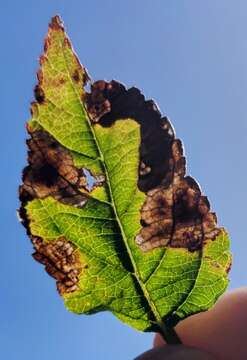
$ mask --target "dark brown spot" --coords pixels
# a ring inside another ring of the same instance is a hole
[[[232,265],[232,261],[230,261],[226,269],[226,273],[229,273],[231,269]]]
[[[34,114],[34,112],[33,109],[35,105],[36,107],[36,103],[34,100],[32,103],[31,101],[30,112],[31,116],[35,115]],[[28,130],[29,125],[26,123],[26,129]]]
[[[46,53],[51,45],[51,41],[50,37],[47,36],[44,41],[44,52]]]
[[[85,86],[90,80],[90,77],[86,69],[84,67],[83,72],[83,77],[82,81],[83,79],[83,84],[81,85]]]
[[[90,94],[86,94],[85,101],[86,99],[87,107],[88,111],[89,111],[92,122],[98,122],[102,116],[110,112],[111,108],[110,101],[104,97],[104,92],[106,84],[104,81],[98,81],[92,85],[92,91]]]
[[[60,30],[64,31],[63,23],[59,16],[57,15],[53,17],[52,16],[51,23],[49,25],[50,28],[54,30]]]
[[[41,66],[45,64],[44,63],[48,60],[47,59],[46,55],[41,55],[39,59],[39,60]]]
[[[45,94],[43,90],[40,85],[36,85],[34,89],[34,95],[36,100],[39,104],[43,104],[45,100]]]
[[[72,46],[68,38],[66,36],[64,39],[64,44],[70,48],[71,50],[72,48]]]
[[[73,74],[72,77],[75,82],[79,82],[80,78],[79,73],[80,72],[76,69]]]
[[[41,69],[39,69],[37,73],[37,78],[39,83],[41,84],[43,81],[43,73]]]

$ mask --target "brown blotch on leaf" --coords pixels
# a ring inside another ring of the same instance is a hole
[[[34,111],[37,105],[37,104],[34,100],[32,103],[31,101],[30,112],[31,116],[35,115],[34,114]],[[26,126],[27,131],[29,127],[27,123]]]
[[[57,288],[60,294],[69,293],[74,291],[79,290],[79,275],[85,266],[85,265],[81,263],[80,257],[74,245],[63,237],[58,239],[47,242],[43,241],[40,237],[31,236],[31,238],[35,251],[33,254],[34,259],[44,265],[46,270],[48,274],[57,280]]]
[[[43,73],[41,69],[39,69],[37,73],[37,78],[39,83],[42,83],[43,79]]]
[[[91,80],[86,68],[84,68],[83,71],[83,79],[82,77],[83,82],[82,85],[84,86]]]
[[[79,82],[80,80],[80,78],[79,71],[76,69],[73,74],[72,77],[75,82]]]
[[[191,251],[200,250],[206,241],[215,239],[219,232],[215,214],[210,212],[210,207],[207,198],[201,194],[201,190],[194,179],[186,175],[186,164],[181,141],[175,138],[175,132],[168,118],[162,116],[157,105],[151,100],[146,100],[139,90],[133,87],[127,90],[123,85],[115,81],[107,82],[101,80],[91,85],[91,93],[86,95],[87,110],[93,123],[97,122],[104,126],[110,126],[118,119],[132,118],[140,124],[141,135],[138,189],[148,194],[140,212],[142,227],[135,240],[138,246],[145,252],[155,248],[165,246],[186,248]]]
[[[64,31],[64,28],[63,23],[59,16],[57,14],[56,16],[52,17],[51,22],[49,25],[50,28],[54,30],[60,30]]]
[[[91,90],[92,90],[90,94],[86,94],[85,99],[87,104],[87,108],[90,114],[90,118],[92,122],[96,123],[100,120],[102,116],[110,112],[111,110],[111,105],[109,100],[105,98],[104,93],[105,87],[107,86],[106,82],[102,81],[97,81],[92,85]]]
[[[71,50],[72,48],[72,47],[71,43],[67,37],[65,37],[64,40],[64,44],[70,48]]]
[[[60,79],[59,77],[59,84],[61,85],[65,83],[65,79],[61,77]]]
[[[42,66],[47,60],[47,59],[46,55],[41,55],[39,59],[40,65]]]
[[[34,89],[34,95],[36,100],[39,104],[43,104],[45,100],[45,94],[43,90],[40,85],[36,85]]]
[[[101,80],[94,83],[91,87],[91,92],[86,95],[85,99],[88,112],[93,123],[99,122],[103,126],[110,126],[118,119],[125,119],[130,118],[135,120],[140,124],[141,132],[140,157],[138,186],[140,190],[145,192],[158,186],[162,183],[169,184],[172,176],[172,165],[170,164],[171,152],[171,145],[174,138],[174,131],[167,117],[162,117],[158,107],[153,100],[146,100],[139,90],[134,87],[127,90],[122,84],[116,81],[108,82]]]
[[[44,52],[46,53],[51,45],[51,39],[48,37],[46,37],[44,41]]]
[[[86,194],[80,191],[86,190],[87,182],[83,170],[75,167],[69,151],[60,144],[51,136],[46,131],[33,131],[29,130],[31,137],[27,142],[29,150],[28,153],[28,159],[29,165],[23,170],[23,183],[20,188],[20,199],[25,202],[27,196],[30,198],[44,198],[48,196],[52,196],[63,203],[75,206],[76,207],[83,207],[87,200]]]
[[[218,235],[220,230],[217,227],[217,222],[215,214],[210,212],[210,206],[207,197],[201,194],[201,190],[195,180],[189,176],[185,177],[185,160],[182,147],[180,140],[175,139],[172,144],[172,156],[170,160],[172,168],[172,176],[171,183],[167,186],[161,186],[147,192],[147,197],[141,211],[141,223],[143,227],[136,237],[136,242],[144,252],[163,246],[168,246],[176,248],[186,248],[190,251],[200,250],[205,242],[210,239],[212,240]]]

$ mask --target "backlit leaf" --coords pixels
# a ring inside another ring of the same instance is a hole
[[[186,175],[185,162],[181,141],[175,137],[174,129],[167,118],[162,116],[154,101],[147,101],[137,88],[127,90],[121,83],[100,81],[92,84],[90,94],[83,89],[89,78],[86,71],[77,59],[59,18],[55,16],[50,25],[38,73],[38,84],[35,88],[36,101],[31,106],[32,117],[27,126],[30,137],[27,141],[28,149],[28,164],[23,173],[23,183],[20,188],[20,215],[35,249],[34,258],[44,265],[48,273],[57,280],[57,287],[68,309],[76,313],[90,314],[108,309],[122,320],[137,329],[145,331],[159,331],[160,327],[172,327],[180,320],[192,314],[209,309],[224,291],[228,283],[227,276],[231,261],[228,236],[224,229],[217,227],[216,215],[210,211],[210,205],[194,179]]]

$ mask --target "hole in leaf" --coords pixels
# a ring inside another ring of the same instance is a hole
[[[86,178],[87,184],[87,188],[90,193],[93,189],[95,185],[96,187],[98,184],[97,180],[91,173],[88,169],[84,168],[83,167],[83,172]]]

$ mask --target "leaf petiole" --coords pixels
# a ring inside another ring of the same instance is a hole
[[[164,324],[159,324],[159,332],[163,339],[167,344],[174,345],[181,345],[182,343],[182,342],[178,335],[173,327],[168,327]]]

